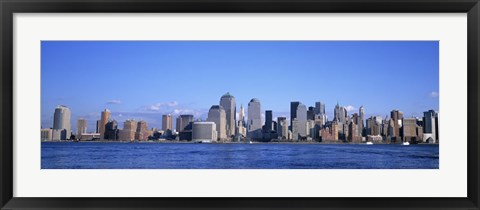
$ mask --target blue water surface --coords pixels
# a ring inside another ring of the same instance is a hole
[[[200,144],[178,143],[131,143],[71,142],[41,142],[41,169],[48,169],[439,169],[439,145],[412,145],[406,146],[385,144],[371,145],[349,144],[280,144],[276,143],[256,144]]]

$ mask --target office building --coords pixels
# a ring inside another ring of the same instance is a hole
[[[55,140],[65,140],[70,139],[71,133],[71,123],[70,119],[71,115],[70,109],[66,106],[60,105],[61,106],[57,106],[54,112],[54,118],[52,135],[52,139]]]
[[[77,120],[77,128],[76,139],[81,139],[81,136],[83,133],[87,133],[87,121],[85,119],[81,118]]]
[[[324,119],[324,115],[322,114],[315,114],[314,125],[314,129],[313,133],[312,138],[316,140],[320,140],[320,131],[325,123]]]
[[[347,112],[344,106],[339,106],[338,101],[336,107],[335,105],[334,114],[334,121],[345,124],[347,121]]]
[[[177,132],[183,131],[186,130],[191,130],[191,122],[193,122],[193,115],[180,115],[177,117],[177,121],[176,128]]]
[[[424,112],[423,123],[424,121],[424,126],[423,133],[425,134],[429,134],[427,139],[422,139],[427,142],[435,142],[437,139],[436,134],[437,136],[437,130],[436,132],[437,127],[436,123],[438,120],[436,113],[434,110],[431,110]],[[432,140],[429,140],[428,138],[432,138]]]
[[[265,119],[264,132],[272,132],[270,131],[274,130],[273,125],[273,119],[272,119],[273,117],[272,110],[266,110],[265,113]]]
[[[196,142],[210,142],[218,140],[217,135],[216,126],[214,122],[193,122],[192,129],[192,140]]]
[[[287,117],[278,117],[277,120],[277,130],[278,138],[282,140],[287,140],[288,138],[288,124],[286,118]]]
[[[314,120],[315,118],[315,107],[310,107],[312,106],[308,107],[307,114],[307,120]]]
[[[307,130],[307,134],[306,135],[312,139],[315,137],[315,121],[310,119],[307,119],[307,123],[306,125],[307,129],[305,130]]]
[[[403,113],[401,111],[397,110],[393,110],[392,109],[390,119],[391,117],[390,129],[391,131],[390,136],[392,141],[397,142],[401,139],[400,133],[400,129],[402,126]]]
[[[365,114],[365,110],[363,106],[360,106],[359,111],[359,122],[356,122],[356,123],[358,127],[358,134],[359,132],[360,136],[363,136],[364,134],[364,126]]]
[[[327,126],[320,130],[321,141],[324,142],[337,142],[339,139],[339,135],[338,129],[339,131],[338,125],[339,127],[338,122],[334,121],[333,121],[329,123],[324,126]]]
[[[223,107],[219,105],[212,105],[208,113],[207,122],[214,122],[216,126],[217,136],[218,140],[223,140],[227,139],[226,130],[226,113]]]
[[[162,115],[162,129],[163,131],[167,131],[168,130],[173,131],[173,122],[172,117],[169,113],[168,115]]]
[[[230,137],[235,135],[236,125],[236,108],[235,97],[233,96],[228,92],[221,97],[219,105],[223,107],[225,111],[226,117],[226,134],[229,138]]]
[[[369,135],[375,136],[380,135],[381,123],[381,117],[373,116],[372,116],[366,120],[366,134]],[[380,119],[380,124],[379,122]]]
[[[314,114],[319,115],[324,115],[325,113],[325,104],[321,102],[315,102],[315,110]]]
[[[261,104],[259,100],[260,99],[254,98],[252,99],[251,99],[248,105],[248,120],[247,127],[248,125],[247,132],[247,136],[250,138],[256,139],[257,138],[261,138],[262,134],[261,129],[262,129],[261,108]]]
[[[119,133],[118,124],[116,120],[112,120],[108,122],[107,123],[105,127],[105,134],[104,139],[107,140],[115,141],[119,139]]]
[[[244,117],[244,109],[242,104],[240,107],[239,118],[237,124],[237,129],[236,133],[238,136],[245,137],[247,136],[247,126]]]
[[[292,124],[292,132],[294,140],[305,138],[307,137],[307,109],[305,105],[301,103],[299,103],[297,107],[296,114],[295,113],[296,118],[295,117],[294,121],[296,120],[296,124]],[[296,128],[294,131],[293,127],[296,126]]]
[[[293,124],[293,118],[294,120],[297,116],[296,117],[298,105],[301,103],[297,101],[294,101],[290,103],[290,126],[294,125]],[[290,128],[291,130],[294,128]]]
[[[98,128],[100,135],[100,139],[103,140],[105,139],[105,131],[106,131],[105,127],[108,122],[110,118],[111,113],[110,112],[108,109],[105,109],[105,110],[101,112],[101,118],[99,122]]]
[[[143,141],[148,140],[149,134],[147,123],[147,122],[142,120],[137,123],[137,125],[135,135],[135,139],[138,140]],[[171,120],[171,115],[170,118]]]
[[[192,133],[193,115],[179,115],[176,120],[176,129],[178,133],[178,139],[180,140],[184,140],[188,141],[192,140]]]
[[[406,142],[415,143],[418,141],[417,134],[417,125],[416,121],[418,121],[414,118],[403,118],[402,121],[402,136],[403,142]]]
[[[358,129],[359,126],[352,121],[352,122],[349,123],[348,136],[348,138],[349,142],[356,143],[360,143],[362,142],[362,138],[359,134]]]
[[[130,141],[135,140],[135,133],[137,129],[137,122],[134,120],[129,120],[131,119],[127,120],[126,120],[123,125],[123,129],[120,131],[119,132],[119,140],[124,141]]]
[[[45,129],[41,129],[41,141],[51,141],[53,136],[52,137],[53,131],[51,128],[43,128]]]

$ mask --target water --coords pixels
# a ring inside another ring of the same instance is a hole
[[[342,144],[213,144],[143,143],[111,143],[89,142],[82,143],[66,142],[42,142],[41,155],[41,169],[439,169],[439,150],[438,145],[364,145]]]

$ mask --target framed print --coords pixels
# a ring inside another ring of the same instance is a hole
[[[390,208],[405,209],[478,209],[478,63],[478,1],[342,1],[333,2],[318,0],[302,2],[284,1],[152,1],[2,1],[2,76],[1,209],[91,208],[96,209],[196,209],[218,208],[225,209],[315,208],[322,209]]]

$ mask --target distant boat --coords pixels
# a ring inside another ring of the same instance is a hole
[[[410,143],[408,142],[403,142],[402,145],[410,145]]]
[[[250,141],[249,140],[249,144],[252,144],[254,142]]]
[[[373,145],[373,143],[371,142],[367,142],[366,145]]]

